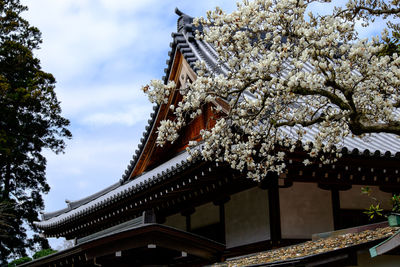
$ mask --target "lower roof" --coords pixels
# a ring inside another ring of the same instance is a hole
[[[343,260],[349,251],[356,251],[360,249],[370,248],[379,241],[393,236],[399,231],[400,227],[390,227],[387,222],[341,230],[328,233],[329,237],[319,239],[302,243],[295,245],[267,251],[229,259],[225,262],[212,264],[213,267],[244,266],[302,266],[306,263],[311,263],[316,264],[310,266],[317,266],[322,261],[326,264],[330,261]]]
[[[218,260],[225,248],[225,245],[191,233],[164,225],[153,223],[144,223],[142,224],[133,224],[132,227],[122,227],[120,231],[116,231],[100,235],[95,238],[77,245],[73,247],[30,262],[20,265],[23,266],[35,266],[64,265],[68,266],[72,263],[88,265],[97,264],[106,260],[116,261],[124,257],[128,258],[137,251],[141,253],[145,251],[156,261],[163,260],[174,260],[177,254],[172,252],[178,252],[183,258],[188,257],[198,259],[205,263],[209,263]],[[157,259],[161,248],[164,259]]]

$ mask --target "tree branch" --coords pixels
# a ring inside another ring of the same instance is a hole
[[[362,10],[366,11],[371,15],[378,15],[376,16],[383,15],[388,15],[399,14],[400,12],[400,8],[384,9],[373,9],[368,7],[362,6],[358,6],[352,9],[347,9],[343,10],[337,14],[336,13],[336,17],[341,15],[347,13],[347,12],[353,14],[350,19],[354,19]]]
[[[398,122],[381,123],[371,124],[364,124],[363,122],[359,121],[355,121],[351,120],[349,124],[350,129],[354,134],[359,135],[367,133],[390,133],[400,135],[400,123]]]
[[[386,14],[387,15],[396,14],[400,13],[400,8],[395,8],[384,10],[386,9],[374,9],[362,6],[360,6],[355,8],[355,13],[357,13],[361,10],[363,10],[367,11],[371,14],[376,15],[382,15]]]
[[[332,103],[333,104],[337,105],[340,109],[353,111],[352,107],[338,96],[337,95],[325,90],[318,89],[316,90],[312,90],[298,86],[292,90],[293,93],[301,95],[318,95],[323,96],[329,99]]]
[[[345,116],[344,114],[336,114],[328,117],[320,116],[314,119],[307,121],[289,121],[285,122],[277,123],[274,124],[275,127],[290,126],[295,126],[296,124],[301,125],[304,127],[310,126],[324,121],[327,120],[333,120],[331,121],[339,120]]]

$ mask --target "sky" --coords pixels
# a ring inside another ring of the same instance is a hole
[[[35,52],[41,61],[42,70],[52,73],[57,79],[56,92],[63,111],[63,116],[71,121],[72,140],[67,141],[67,147],[64,154],[56,155],[49,151],[44,151],[47,158],[47,180],[52,190],[44,196],[46,213],[66,207],[65,199],[73,201],[90,195],[118,181],[124,172],[136,149],[152,110],[152,106],[140,89],[152,79],[161,79],[168,58],[169,44],[172,40],[171,33],[176,31],[177,16],[174,12],[175,7],[192,16],[205,16],[206,11],[219,6],[229,13],[235,9],[237,1],[225,0],[192,1],[188,0],[56,0],[21,0],[30,9],[22,15],[32,24],[41,30],[43,42],[40,50]],[[384,24],[378,20],[374,26],[363,30],[361,36],[365,37],[378,33]],[[322,13],[330,9],[317,4],[313,9]],[[60,240],[50,239],[54,249],[60,244]]]

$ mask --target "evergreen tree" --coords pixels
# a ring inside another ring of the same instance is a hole
[[[30,26],[28,21],[21,17],[21,13],[28,9],[17,0],[0,0],[0,203],[8,208],[6,213],[2,215],[2,228],[6,227],[6,234],[2,233],[0,240],[0,265],[4,264],[10,254],[22,256],[26,255],[25,249],[38,244],[44,248],[48,247],[47,240],[35,235],[31,238],[27,238],[27,227],[36,230],[33,222],[38,220],[38,213],[43,207],[42,193],[47,193],[50,189],[45,177],[46,160],[43,154],[43,149],[50,149],[56,153],[62,152],[65,147],[65,139],[70,138],[71,134],[67,128],[69,121],[61,116],[61,109],[54,90],[55,78],[49,73],[42,71],[39,59],[34,56],[33,51],[39,48],[41,41],[41,33],[37,28]]]

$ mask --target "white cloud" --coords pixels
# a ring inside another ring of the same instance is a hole
[[[48,162],[47,173],[47,179],[51,189],[49,193],[44,197],[46,206],[46,211],[54,211],[65,207],[64,199],[77,200],[94,193],[118,181],[128,165],[137,146],[139,140],[144,127],[144,122],[136,127],[112,127],[94,128],[83,127],[76,130],[76,137],[68,142],[68,146],[64,154],[56,155],[50,151],[46,151],[46,157]]]
[[[380,18],[377,18],[374,23],[371,23],[368,27],[364,27],[362,26],[360,21],[357,22],[355,28],[359,35],[359,37],[360,39],[369,38],[373,36],[380,36],[383,29],[386,28],[386,21]]]
[[[88,181],[82,180],[80,181],[78,181],[77,186],[80,190],[85,189],[87,188],[89,184]]]
[[[149,115],[151,111],[151,108],[149,108],[149,105],[136,105],[134,106],[130,106],[125,109],[120,110],[116,112],[107,112],[109,113],[102,112],[91,114],[83,118],[83,122],[88,124],[101,125],[121,124],[123,125],[132,126],[141,121],[149,119]]]
[[[144,93],[140,89],[142,85],[134,84],[126,84],[122,85],[114,84],[109,84],[104,86],[98,86],[94,85],[71,88],[63,88],[59,91],[58,95],[62,102],[63,109],[65,113],[71,116],[81,116],[94,111],[97,112],[101,110],[106,111],[106,110],[113,111],[116,109],[121,109],[121,105],[128,106],[138,106],[138,103],[142,103],[140,106],[145,108],[151,106]]]
[[[57,75],[58,79],[71,79],[76,75],[87,72],[93,62],[99,61],[110,56],[131,43],[138,35],[138,24],[131,21],[120,22],[113,14],[107,13],[101,10],[101,6],[87,6],[88,1],[60,1],[42,0],[29,3],[30,10],[27,16],[33,25],[39,25],[42,32],[44,41],[42,45],[42,50],[38,52],[42,60],[45,67]],[[43,7],[46,7],[46,15],[43,14]]]
[[[154,7],[160,4],[155,0],[138,1],[126,0],[100,0],[101,5],[105,8],[112,11],[113,12],[131,12],[148,9],[150,7]]]

